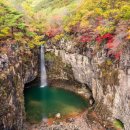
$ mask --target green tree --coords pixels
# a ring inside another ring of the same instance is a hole
[[[23,14],[22,16],[22,14],[18,12],[14,9],[8,6],[4,0],[0,0],[0,17],[1,15],[0,20],[0,37],[12,36],[10,37],[14,38],[14,32],[18,30],[23,30],[25,29],[25,25],[22,19]]]

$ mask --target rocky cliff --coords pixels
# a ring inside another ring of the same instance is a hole
[[[107,60],[105,55],[103,51],[99,51],[96,55],[92,56],[91,57],[90,51],[89,49],[84,51],[83,53],[80,53],[80,48],[76,47],[77,43],[71,41],[67,42],[62,41],[57,45],[59,46],[51,46],[47,45],[46,48],[47,53],[51,52],[54,57],[55,54],[57,60],[57,64],[55,67],[59,75],[60,76],[54,77],[55,73],[51,78],[53,78],[71,80],[73,79],[79,82],[88,86],[92,90],[93,98],[95,99],[97,106],[100,106],[100,110],[98,110],[101,115],[108,120],[119,119],[124,124],[125,130],[130,130],[130,123],[129,119],[130,115],[130,66],[130,48],[127,48],[124,52],[121,58],[120,62],[116,63],[118,64],[114,64],[109,60]],[[104,116],[107,115],[107,110],[110,111],[110,112],[109,116]],[[103,105],[107,106],[106,107],[106,110],[103,110]],[[65,69],[66,66],[69,66],[68,70]],[[68,71],[71,76],[67,76]],[[53,62],[51,58],[48,59]],[[71,79],[68,77],[72,77]]]
[[[0,117],[0,129],[3,130],[23,130],[23,120],[25,119],[24,102],[24,93],[23,95],[24,88],[24,84],[31,81],[32,80],[36,77],[38,70],[37,64],[38,60],[38,49],[32,50],[28,49],[21,49],[19,48],[17,52],[8,54],[3,54],[0,56],[4,55],[6,56],[5,60],[4,57],[1,57],[1,68],[0,68],[2,73],[0,73]],[[26,58],[25,56],[26,54]]]
[[[59,80],[72,81],[80,83],[79,85],[89,86],[92,92],[93,97],[97,105],[99,113],[107,120],[119,119],[124,124],[125,130],[129,130],[130,126],[130,120],[129,122],[130,112],[130,67],[130,49],[128,46],[121,57],[120,62],[114,64],[107,59],[103,51],[99,51],[96,55],[92,56],[90,49],[85,50],[81,50],[77,47],[77,43],[73,42],[65,42],[61,41],[60,45],[56,46],[57,45],[52,45],[46,44],[46,56],[45,54],[46,61],[46,65],[48,76],[48,81],[55,80]],[[24,50],[20,49],[17,53],[4,55],[2,58],[1,66],[0,83],[0,103],[4,105],[0,105],[0,129],[17,130],[23,130],[23,121],[25,117],[24,106],[24,95],[23,97],[24,84],[31,81],[36,77],[38,70],[38,53],[37,49],[33,50],[28,49]],[[111,112],[111,114],[107,116],[107,110]]]

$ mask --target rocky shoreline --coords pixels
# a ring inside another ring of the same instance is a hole
[[[95,123],[90,124],[87,120],[86,117],[86,115],[88,111],[85,111],[85,112],[75,117],[66,118],[65,120],[59,120],[51,121],[51,119],[49,120],[44,120],[38,124],[28,124],[28,122],[25,126],[26,129],[29,130],[107,130],[98,123],[95,124]]]

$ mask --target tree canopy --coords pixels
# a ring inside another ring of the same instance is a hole
[[[115,36],[120,28],[119,25],[122,21],[127,21],[127,27],[123,29],[124,35],[120,33],[120,37],[124,38],[128,40],[130,39],[130,28],[129,24],[130,16],[130,0],[10,0],[7,2],[4,0],[0,0],[0,8],[1,6],[0,12],[1,16],[0,21],[1,26],[0,27],[0,37],[5,37],[10,36],[15,38],[25,37],[29,37],[29,39],[34,40],[39,46],[41,36],[46,35],[55,42],[56,42],[63,38],[72,36],[76,41],[87,44],[91,42],[96,42],[98,43],[102,41],[107,40],[107,47],[115,49],[116,46],[120,44],[118,39]],[[42,42],[45,43],[45,41]],[[32,46],[32,41],[31,44]]]

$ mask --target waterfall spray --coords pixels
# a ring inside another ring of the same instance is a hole
[[[41,57],[40,55],[41,61],[40,65],[41,69],[41,87],[43,87],[47,86],[47,78],[45,65],[44,56],[44,47],[45,46],[41,45],[41,55],[40,53]]]

